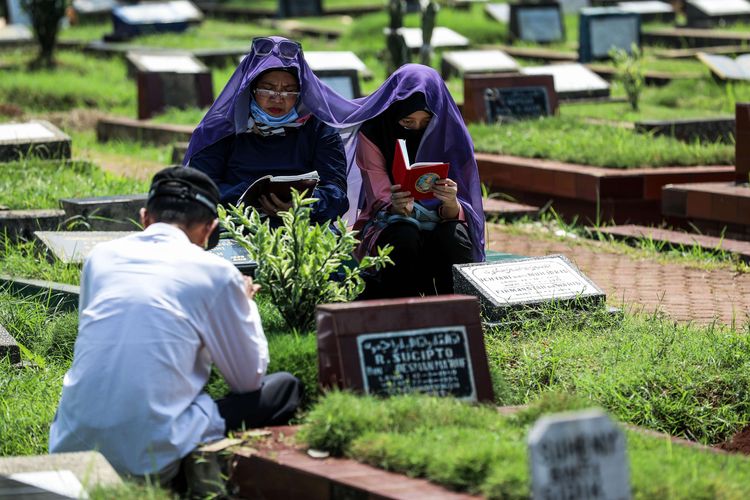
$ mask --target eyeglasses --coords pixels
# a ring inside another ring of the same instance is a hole
[[[260,56],[266,56],[272,53],[277,46],[278,48],[277,53],[279,57],[286,59],[295,59],[302,50],[301,45],[297,42],[289,40],[283,40],[275,41],[272,39],[265,37],[257,37],[252,40],[252,48],[255,53]]]
[[[268,89],[259,89],[261,88],[253,90],[256,96],[268,99],[274,98],[289,99],[293,98],[296,99],[300,95],[300,91],[276,91]]]

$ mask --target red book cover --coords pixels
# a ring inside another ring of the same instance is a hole
[[[396,149],[395,151],[392,170],[395,183],[402,185],[402,190],[410,192],[415,200],[423,200],[433,198],[432,187],[435,181],[447,178],[449,167],[449,163],[433,162],[422,162],[409,164],[406,142],[404,139],[397,139]]]

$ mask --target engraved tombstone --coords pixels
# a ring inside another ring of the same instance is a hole
[[[441,71],[442,77],[446,80],[454,75],[460,75],[482,73],[494,73],[517,72],[519,68],[518,64],[514,59],[504,52],[500,50],[466,50],[464,51],[449,51],[443,52],[442,57]]]
[[[29,156],[33,156],[46,159],[68,159],[71,155],[71,138],[49,122],[41,120],[33,120],[25,123],[8,123],[0,124],[0,162],[14,161]]]
[[[77,198],[67,198],[59,200],[61,206],[65,212],[66,218],[69,222],[78,220],[86,224],[88,229],[100,231],[133,231],[140,219],[140,209],[146,205],[147,194],[135,194],[133,195],[123,195]]]
[[[584,63],[609,58],[609,51],[613,48],[622,49],[630,53],[633,43],[640,48],[641,42],[641,24],[640,17],[637,13],[625,12],[617,8],[610,8],[606,7],[596,8],[582,8],[579,17],[579,61]]]
[[[481,121],[492,123],[505,120],[514,116],[518,118],[548,115],[557,113],[558,101],[554,86],[553,76],[547,75],[507,75],[497,74],[485,75],[469,74],[464,76],[464,104],[462,110],[463,118],[467,123]]]
[[[149,33],[174,32],[182,32],[192,25],[201,23],[203,19],[203,13],[193,4],[187,0],[176,0],[168,2],[155,2],[130,5],[117,6],[112,9],[112,18],[115,38],[125,39]]]
[[[127,60],[135,67],[138,92],[138,119],[148,119],[170,107],[182,109],[193,107],[204,108],[213,104],[213,84],[210,70],[190,53],[179,52],[171,53],[137,52],[127,52]]]
[[[581,272],[564,255],[552,255],[543,257],[510,259],[499,262],[460,264],[453,266],[454,289],[456,293],[474,295],[479,298],[483,317],[489,322],[499,322],[507,319],[515,313],[526,310],[537,310],[547,304],[552,303],[575,309],[588,309],[603,306],[606,298],[605,293]]]
[[[746,0],[686,0],[684,6],[684,10],[687,20],[688,27],[705,28],[710,28],[740,22],[746,22],[750,21],[750,3]]]
[[[321,16],[323,13],[322,4],[322,0],[279,0],[278,7],[278,17],[282,18],[312,16]]]
[[[525,4],[511,3],[510,8],[510,21],[509,34],[511,39],[539,43],[548,43],[564,41],[565,37],[564,27],[561,7],[559,2],[547,2]]]
[[[565,63],[544,66],[528,67],[521,68],[521,72],[526,75],[550,75],[554,77],[554,85],[555,91],[559,99],[575,99],[608,97],[610,93],[610,86],[608,82],[582,64],[574,63]]]
[[[258,264],[251,259],[249,254],[243,246],[235,240],[231,238],[220,238],[217,245],[208,251],[229,261],[241,272],[246,275],[253,275]]]
[[[440,395],[448,395],[471,401],[492,401],[493,395],[479,315],[479,305],[475,297],[448,295],[437,297],[378,300],[322,305],[316,309],[319,371],[319,381],[322,387],[336,387],[385,396],[417,391]]]
[[[535,423],[528,436],[529,455],[532,485],[532,500],[565,500],[569,499],[604,500],[629,500],[631,496],[625,434],[601,410],[587,410],[573,413],[562,413],[542,417]]]

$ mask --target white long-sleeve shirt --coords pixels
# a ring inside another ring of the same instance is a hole
[[[214,401],[203,391],[213,362],[225,378],[233,392],[244,393],[259,389],[269,360],[267,344],[256,305],[246,298],[242,275],[227,261],[192,244],[182,230],[169,224],[155,223],[141,233],[98,245],[89,256],[83,269],[79,310],[79,329],[72,366],[65,376],[60,404],[50,431],[50,452],[60,452],[96,449],[103,453],[118,471],[138,475],[157,472],[185,456],[200,443],[222,438],[225,424]]]

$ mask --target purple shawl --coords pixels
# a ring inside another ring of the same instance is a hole
[[[439,74],[432,68],[416,64],[407,64],[398,69],[372,95],[352,100],[343,98],[318,79],[308,65],[301,52],[294,60],[281,59],[274,53],[260,57],[251,51],[240,64],[193,134],[183,164],[189,164],[189,160],[195,153],[229,135],[245,132],[249,114],[250,84],[261,72],[273,68],[296,68],[299,77],[301,94],[297,108],[300,115],[310,112],[319,119],[340,130],[346,150],[348,163],[348,194],[352,211],[358,206],[361,183],[360,171],[355,164],[356,133],[360,124],[383,113],[394,101],[403,100],[415,92],[422,92],[429,108],[434,115],[424,134],[415,161],[442,161],[450,163],[449,177],[458,184],[459,201],[462,205],[474,246],[473,254],[476,261],[484,261],[484,217],[479,176],[472,141],[458,108]],[[351,212],[347,217],[352,224],[356,217]],[[277,41],[283,37],[269,37]]]

